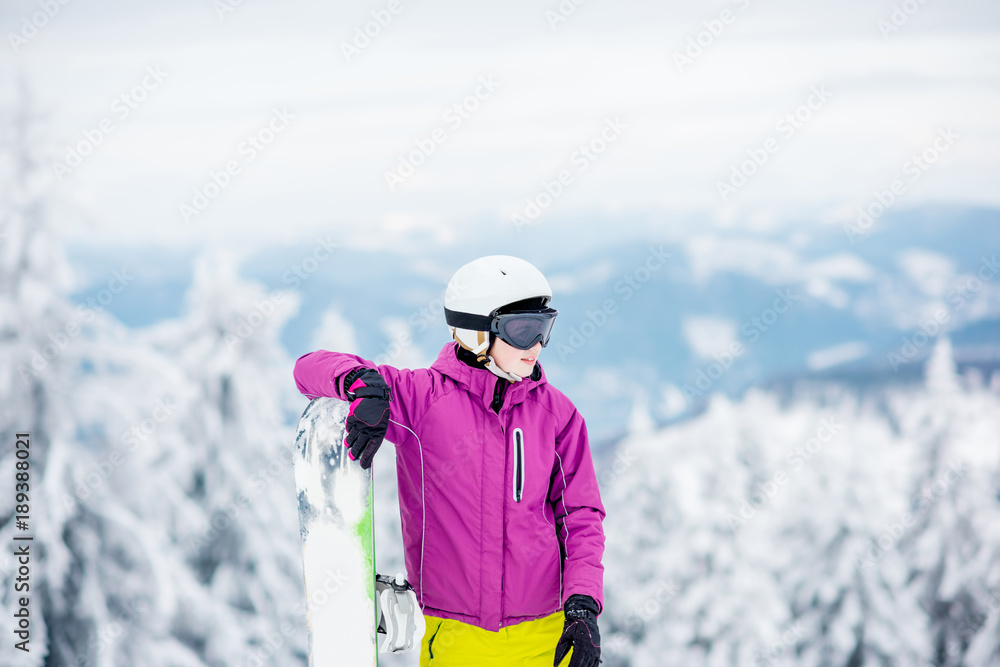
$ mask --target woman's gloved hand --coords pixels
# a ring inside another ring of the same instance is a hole
[[[388,428],[390,409],[391,391],[378,371],[373,369],[355,369],[345,379],[345,386],[350,383],[346,390],[348,398],[351,402],[345,426],[347,433],[344,444],[350,448],[349,455],[352,461],[360,459],[360,464],[363,469],[370,468],[375,454],[380,446]]]
[[[564,606],[565,620],[563,633],[556,647],[554,667],[558,666],[572,646],[573,652],[568,667],[596,667],[600,662],[600,635],[597,623],[599,608],[597,602],[589,595],[573,594],[566,602]]]

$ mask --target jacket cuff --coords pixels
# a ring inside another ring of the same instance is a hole
[[[364,366],[359,366],[346,374],[343,378],[342,393],[346,398],[348,400],[352,400],[349,393],[349,389],[355,380],[366,372],[374,369]]]
[[[589,595],[583,594],[574,594],[568,598],[564,606],[565,611],[584,609],[591,612],[596,616],[601,612],[600,606],[596,600]]]

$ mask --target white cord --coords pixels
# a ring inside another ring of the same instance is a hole
[[[422,520],[421,531],[422,529],[420,560],[419,568],[420,584],[420,605],[422,609],[424,605],[423,602],[424,582],[422,574],[422,570],[424,555],[424,544],[426,521],[424,485],[424,467],[422,451],[422,445],[418,436],[413,430],[403,424],[390,419],[389,421],[409,430],[417,440],[420,454],[421,476],[421,500]]]

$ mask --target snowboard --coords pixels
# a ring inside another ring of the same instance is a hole
[[[294,474],[297,494],[306,594],[310,667],[360,666],[378,665],[376,585],[375,577],[372,468],[365,470],[349,457],[344,441],[349,404],[336,398],[320,397],[310,401],[299,420],[294,450]]]

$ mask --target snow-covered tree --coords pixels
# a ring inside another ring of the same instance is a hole
[[[619,444],[615,463],[599,474],[607,511],[605,654],[609,665],[703,664],[708,665],[749,665],[998,664],[1000,508],[996,483],[1000,475],[1000,397],[988,388],[967,386],[955,372],[948,342],[942,338],[928,364],[926,385],[878,389],[864,394],[838,385],[801,386],[786,403],[773,393],[753,389],[737,402],[716,395],[702,415],[651,434],[629,436]]]
[[[286,664],[303,659],[306,633],[303,586],[291,455],[294,432],[290,426],[301,410],[290,372],[292,362],[278,340],[283,325],[298,308],[297,294],[268,290],[239,277],[235,258],[222,250],[199,258],[183,315],[138,332],[139,345],[160,355],[170,368],[163,371],[185,379],[185,394],[175,398],[177,417],[171,420],[171,442],[160,445],[156,465],[175,488],[174,498],[155,519],[157,525],[168,526],[179,556],[214,604],[178,620],[211,664],[230,664],[264,658],[260,664]],[[220,614],[227,621],[221,626],[212,619]]]
[[[11,150],[3,151],[0,249],[0,470],[3,480],[15,480],[15,433],[28,433],[30,443],[26,486],[30,516],[25,529],[14,523],[14,495],[6,492],[0,500],[0,539],[10,545],[14,536],[31,536],[30,592],[31,632],[28,652],[4,650],[11,660],[23,665],[112,664],[104,643],[126,617],[136,618],[132,610],[143,607],[147,586],[136,587],[132,578],[139,576],[133,557],[146,547],[119,527],[120,503],[106,504],[98,493],[115,464],[101,457],[107,452],[114,424],[100,419],[117,413],[115,377],[96,377],[94,369],[123,348],[124,331],[98,303],[72,304],[65,296],[74,286],[72,273],[57,241],[60,231],[53,216],[53,179],[34,147],[45,144],[22,83],[19,103],[2,121],[3,141]],[[4,559],[2,613],[10,619],[21,601],[13,586],[14,563]],[[121,570],[135,573],[116,582]]]
[[[896,405],[900,415],[921,440],[921,467],[913,483],[914,505],[923,509],[912,543],[905,545],[911,556],[911,571],[928,618],[933,647],[930,663],[936,666],[981,665],[1000,664],[1000,635],[998,621],[1000,614],[1000,501],[1000,414],[994,394],[963,386],[963,379],[957,375],[948,338],[940,338],[925,368],[924,410],[914,411],[912,405]]]
[[[29,147],[45,144],[23,109],[3,125],[4,139],[13,149],[3,152],[0,251],[0,473],[6,481],[15,475],[14,433],[30,433],[30,521],[25,532],[14,521],[14,495],[0,496],[0,539],[11,545],[14,534],[32,534],[30,652],[4,650],[6,664],[56,667],[130,665],[150,667],[305,664],[305,604],[290,458],[292,426],[302,403],[290,375],[292,362],[276,340],[298,301],[237,278],[234,263],[223,255],[200,260],[183,316],[137,333],[122,326],[103,307],[131,285],[143,267],[107,266],[105,287],[87,304],[72,303],[73,274],[61,252],[52,207],[51,178]],[[12,619],[19,601],[13,586],[14,564],[9,557],[0,560],[0,612]]]

